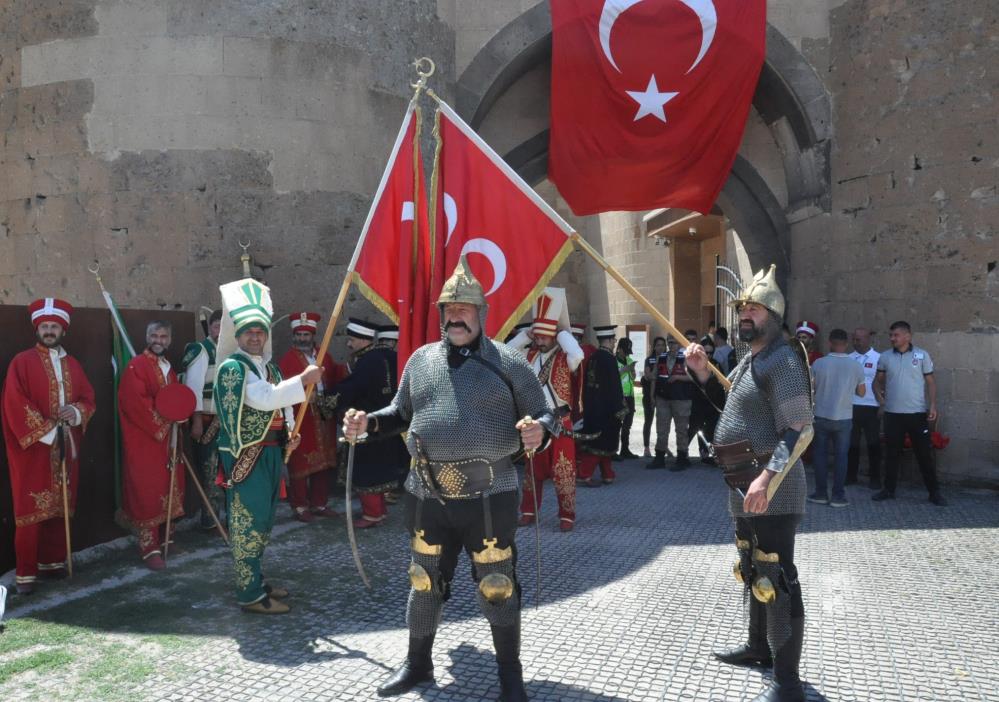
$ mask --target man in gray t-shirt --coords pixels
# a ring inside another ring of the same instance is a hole
[[[898,476],[900,459],[906,433],[910,436],[917,462],[932,503],[938,506],[945,506],[947,502],[940,492],[935,469],[935,459],[930,442],[929,424],[937,419],[935,380],[933,374],[934,367],[928,351],[913,345],[910,325],[904,321],[896,321],[889,327],[892,349],[881,354],[878,360],[874,391],[885,408],[884,427],[886,446],[884,489],[871,498],[876,501],[894,499]]]
[[[834,329],[829,334],[830,354],[816,360],[812,368],[815,385],[815,429],[813,462],[815,479],[815,492],[806,499],[810,502],[840,507],[848,506],[844,488],[852,423],[853,401],[854,396],[863,397],[867,392],[862,368],[847,353],[848,336],[846,330]],[[834,478],[832,500],[828,496],[827,489],[828,451],[831,442],[834,452]]]

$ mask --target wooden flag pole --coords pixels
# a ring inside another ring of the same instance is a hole
[[[577,246],[588,255],[630,294],[657,321],[685,348],[690,344],[684,335],[643,295],[612,266],[577,232],[572,235],[572,239]],[[727,391],[732,384],[717,366],[709,362],[708,367]]]
[[[321,367],[331,342],[334,330],[342,311],[354,274],[352,270],[346,274],[337,298],[330,314],[326,328],[317,356],[317,364]],[[305,388],[305,399],[299,407],[295,419],[295,424],[291,436],[291,440],[299,435],[306,411],[314,388],[314,384],[308,384]],[[284,459],[287,464],[293,450],[287,448]]]

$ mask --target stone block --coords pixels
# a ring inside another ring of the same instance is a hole
[[[167,23],[171,2],[164,0],[105,0],[96,4],[94,13],[99,27],[99,35],[117,37],[154,36],[162,36],[167,33]]]
[[[63,0],[57,3],[46,3],[44,11],[25,11],[32,8],[23,6],[19,15],[17,39],[21,45],[39,44],[61,39],[90,36],[98,32],[98,24],[93,10],[96,3],[91,0]]]

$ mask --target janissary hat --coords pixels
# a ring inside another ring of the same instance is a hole
[[[34,328],[45,322],[54,322],[59,324],[65,329],[69,327],[73,308],[68,302],[54,298],[42,298],[31,303],[28,308]]]
[[[371,340],[375,339],[376,329],[375,325],[361,319],[351,317],[346,328],[347,335],[358,339]]]
[[[819,327],[816,323],[805,320],[797,322],[795,334],[804,333],[814,338],[819,335]]]
[[[777,283],[775,276],[776,266],[772,263],[768,270],[761,269],[755,276],[753,280],[736,299],[732,300],[729,304],[735,307],[748,303],[756,303],[765,307],[783,319],[785,308],[785,299]]]
[[[575,336],[582,336],[585,334],[586,326],[585,324],[573,323],[570,327],[570,333]]]
[[[616,331],[617,325],[602,325],[600,326],[594,326],[593,328],[597,339],[601,339],[614,338],[616,335]]]
[[[377,327],[377,340],[393,340],[398,341],[399,337],[399,329],[398,325],[392,324],[384,325]]]
[[[565,291],[563,288],[548,287],[544,289],[534,305],[534,321],[532,327],[533,335],[556,336],[558,331],[570,329]]]
[[[223,313],[217,355],[218,359],[224,359],[239,349],[235,338],[248,329],[255,327],[263,329],[268,334],[263,356],[266,360],[270,360],[272,352],[270,332],[273,312],[273,307],[269,287],[252,278],[245,278],[220,286]]]
[[[291,329],[293,333],[301,330],[316,333],[321,316],[318,312],[294,312],[289,316]]]

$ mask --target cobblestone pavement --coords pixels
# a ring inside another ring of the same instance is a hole
[[[369,700],[384,675],[404,658],[407,548],[398,507],[385,526],[357,534],[374,588],[366,593],[354,571],[342,521],[295,523],[283,518],[264,559],[270,580],[292,590],[290,616],[256,617],[241,614],[232,601],[232,562],[210,536],[189,531],[179,542],[189,550],[160,575],[143,571],[130,548],[84,566],[73,582],[50,585],[30,599],[11,598],[7,633],[0,635],[0,700]],[[715,470],[699,466],[680,473],[643,470],[644,459],[620,463],[616,485],[578,491],[578,524],[573,534],[558,533],[552,490],[547,490],[542,520],[543,586],[538,610],[532,530],[520,529],[520,574],[525,594],[523,662],[529,692],[533,700],[750,700],[766,682],[762,673],[720,665],[710,656],[713,648],[738,643],[744,633],[740,588],[730,574],[735,555],[722,481]],[[949,491],[950,508],[933,507],[918,486],[903,490],[895,502],[871,503],[868,489],[853,486],[846,510],[810,505],[798,542],[797,557],[805,595],[807,627],[802,669],[810,700],[853,702],[999,700],[999,581],[995,576],[996,545],[999,541],[999,500],[995,494]],[[484,700],[498,695],[488,626],[478,613],[467,562],[463,560],[434,650],[438,684],[400,700]],[[16,663],[42,654],[52,661],[35,667]]]

